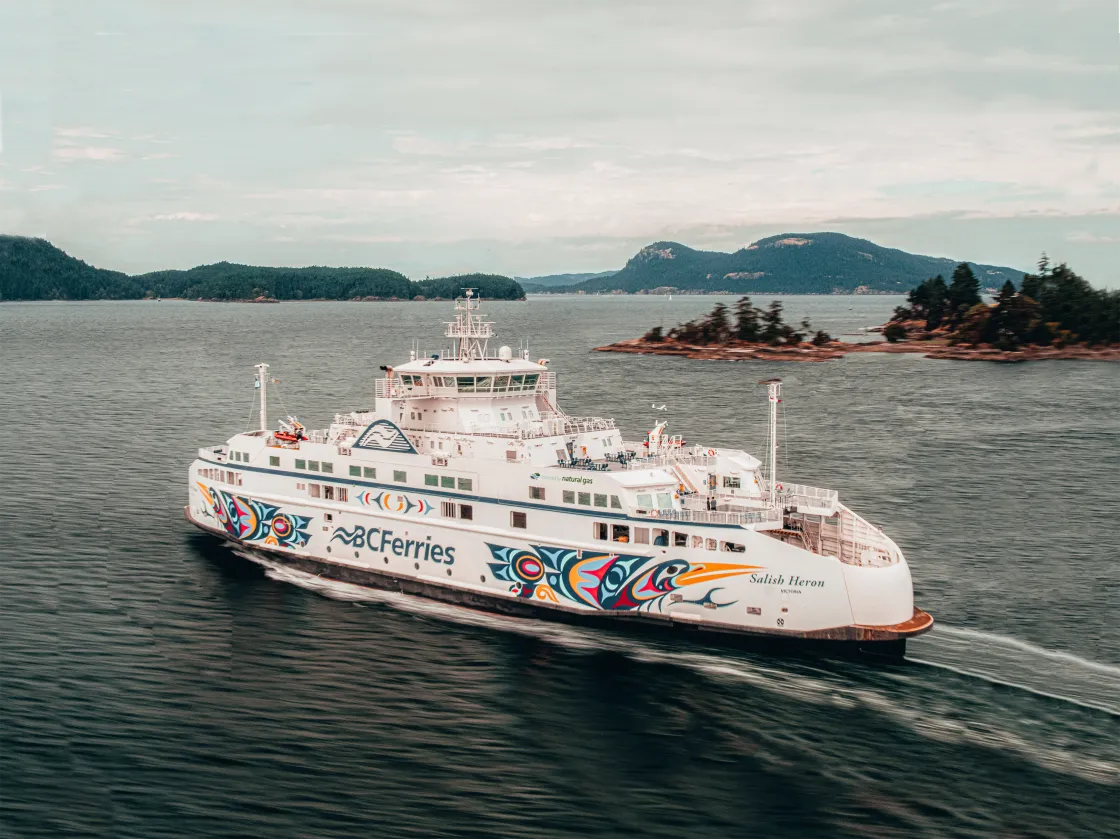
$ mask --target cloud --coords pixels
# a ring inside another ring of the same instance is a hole
[[[54,149],[52,156],[58,160],[68,162],[81,160],[106,161],[110,162],[123,160],[125,156],[121,149],[113,147],[89,146],[62,146]]]
[[[1072,243],[1093,245],[1098,244],[1113,244],[1120,243],[1120,236],[1099,235],[1086,231],[1079,231],[1066,235],[1065,240]]]
[[[220,217],[216,214],[185,211],[178,212],[152,215],[151,220],[159,221],[209,222],[218,221]]]

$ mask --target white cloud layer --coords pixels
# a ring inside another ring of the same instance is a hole
[[[5,79],[0,230],[46,236],[89,261],[130,271],[222,260],[271,264],[364,264],[393,266],[416,276],[469,269],[525,274],[618,267],[643,244],[670,237],[698,247],[735,248],[768,233],[835,229],[911,250],[1030,268],[1043,249],[1100,283],[1120,285],[1120,119],[1115,106],[1116,53],[1110,11],[1093,2],[895,2],[891,0],[616,2],[319,2],[144,4],[91,0],[63,5],[11,4],[0,14],[0,79]],[[207,221],[206,241],[199,240],[171,221]]]

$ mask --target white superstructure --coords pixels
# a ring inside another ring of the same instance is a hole
[[[687,445],[659,423],[639,441],[625,441],[611,418],[567,416],[558,404],[556,375],[545,360],[487,347],[494,331],[479,315],[479,301],[468,292],[446,329],[451,351],[388,368],[374,387],[374,408],[336,415],[329,429],[308,432],[293,417],[270,429],[267,420],[268,366],[257,365],[261,427],[201,451],[190,468],[188,516],[197,526],[245,544],[298,571],[500,611],[579,621],[632,619],[658,625],[743,634],[893,644],[930,628],[933,619],[914,608],[910,573],[902,553],[891,539],[840,503],[835,491],[783,482],[774,477],[780,381],[767,381],[772,418],[767,468],[744,450]]]

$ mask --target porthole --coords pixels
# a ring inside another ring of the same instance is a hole
[[[415,570],[419,570],[419,563],[414,563],[414,568]]]
[[[388,557],[383,557],[383,560],[386,565],[387,563],[388,565],[389,561]]]
[[[452,569],[448,568],[447,571],[447,575],[450,576],[452,575]]]
[[[354,557],[357,558],[359,558],[359,552],[357,551],[354,552]]]
[[[484,583],[486,582],[486,577],[483,575],[480,576],[480,581]]]
[[[329,545],[326,549],[326,550],[329,554],[331,552],[331,548]]]

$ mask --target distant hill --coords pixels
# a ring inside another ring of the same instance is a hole
[[[564,273],[533,277],[519,277],[515,278],[527,292],[536,291],[553,287],[574,285],[584,281],[606,277],[613,275],[617,271],[606,271],[594,273]]]
[[[499,275],[477,274],[413,281],[398,272],[386,269],[313,267],[305,268],[278,268],[240,265],[224,262],[183,270],[166,270],[137,275],[99,269],[70,256],[43,239],[0,235],[0,300],[60,300],[139,299],[146,296],[221,299],[250,299],[263,296],[284,300],[376,297],[382,299],[455,298],[463,287],[477,287],[481,296],[490,299],[523,299],[525,290],[513,279]]]
[[[567,286],[553,286],[551,292],[641,292],[667,287],[692,292],[771,293],[821,293],[884,292],[904,293],[923,280],[940,273],[948,277],[959,260],[917,255],[837,233],[788,233],[762,239],[733,253],[694,250],[675,242],[658,242],[641,249],[620,271]],[[985,288],[998,288],[1008,279],[1019,285],[1025,272],[1010,268],[970,263]]]

